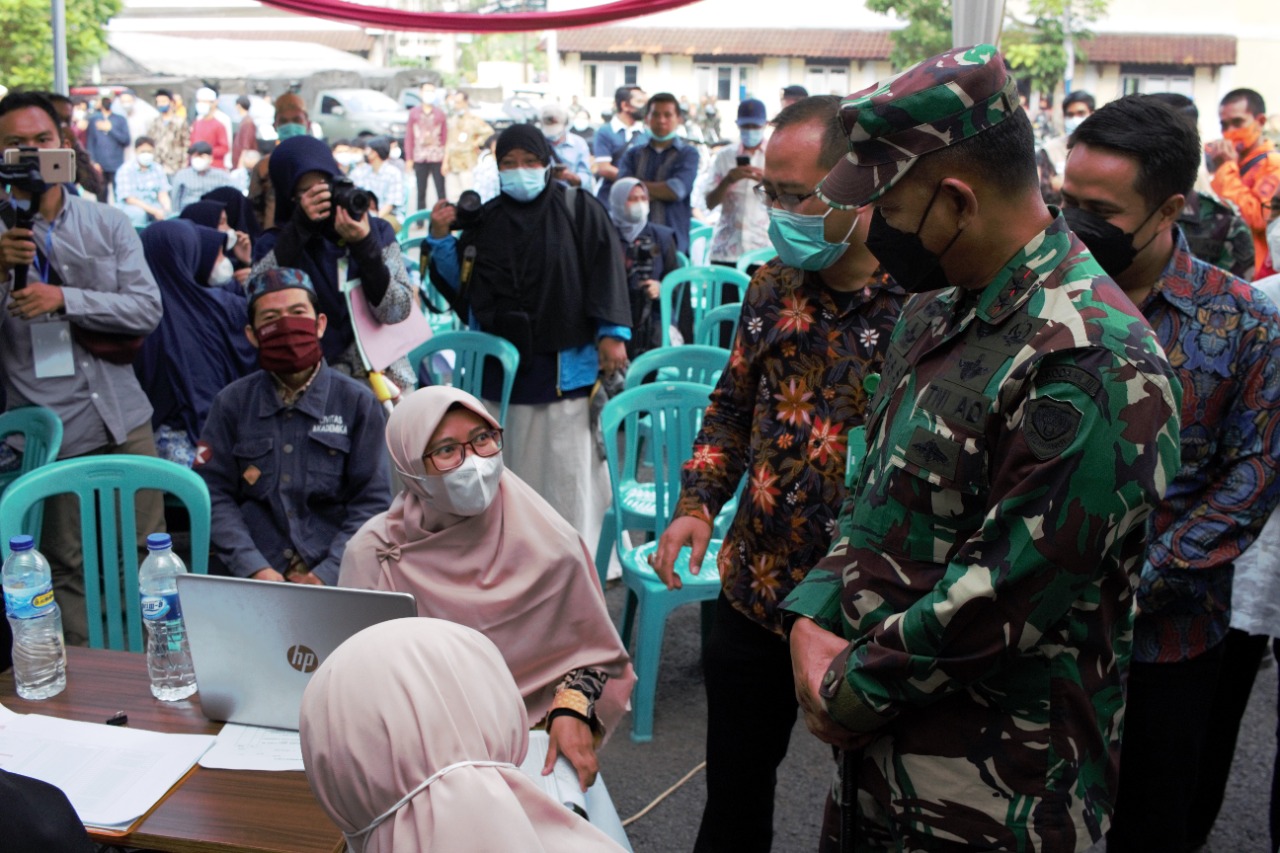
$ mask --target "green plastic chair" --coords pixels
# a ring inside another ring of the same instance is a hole
[[[660,304],[663,346],[670,346],[670,328],[676,313],[675,306],[681,304],[685,287],[691,288],[690,297],[694,326],[711,310],[725,303],[741,301],[745,296],[750,280],[748,276],[731,268],[720,266],[694,266],[675,270],[665,275],[661,283]]]
[[[403,241],[409,238],[411,226],[419,222],[428,221],[430,218],[431,212],[430,208],[414,212],[405,218],[398,233],[398,240]]]
[[[463,330],[445,332],[435,335],[410,353],[409,360],[415,371],[425,369],[433,384],[449,384],[480,398],[486,359],[497,359],[503,370],[503,383],[499,422],[505,425],[509,401],[520,359],[518,349],[506,339],[484,332]],[[447,383],[445,374],[432,364],[431,356],[437,353],[452,351],[456,356]]]
[[[676,254],[677,263],[676,267],[677,269],[691,266],[688,256],[681,252],[677,251]]]
[[[742,302],[735,302],[722,304],[708,311],[695,325],[694,343],[699,344],[717,346],[724,331],[723,327],[726,323],[730,324],[729,336],[731,341],[736,334],[742,307]]]
[[[624,382],[624,391],[652,382],[691,382],[704,386],[704,394],[708,395],[728,362],[729,352],[717,347],[688,345],[680,347],[667,347],[649,351],[637,357],[629,366]],[[620,503],[624,530],[647,529],[651,524],[655,503],[653,482],[635,476],[635,470],[631,469],[625,479]],[[605,513],[595,552],[595,561],[602,587],[606,585],[608,568],[616,534],[614,514]],[[635,426],[637,440],[642,443],[647,441],[651,434],[650,418],[646,415],[636,419]],[[647,468],[641,454],[634,454],[632,460],[638,466]]]
[[[689,573],[689,550],[684,548],[675,565],[684,587],[669,591],[648,563],[679,499],[681,467],[689,458],[707,401],[707,386],[692,383],[674,382],[649,384],[627,390],[605,403],[601,423],[614,500],[609,512],[613,515],[616,545],[622,567],[622,579],[628,591],[621,636],[631,653],[638,680],[632,695],[632,740],[643,743],[652,740],[655,693],[666,618],[673,609],[689,602],[711,602],[719,596],[720,586],[716,563],[720,540],[711,540],[699,575]],[[652,535],[652,540],[631,548],[624,538],[623,489],[636,470],[637,456],[642,454],[652,464],[654,509],[643,529]],[[638,442],[637,421],[647,415],[656,426],[649,441]],[[704,637],[708,626],[706,606],[703,610]],[[638,633],[632,643],[632,633],[638,627]],[[619,432],[624,432],[621,448]]]
[[[776,250],[771,247],[763,247],[763,248],[752,250],[745,253],[740,256],[736,263],[737,270],[746,274],[751,266],[760,265],[768,262],[777,256]]]
[[[15,409],[0,415],[0,442],[10,435],[22,433],[25,440],[24,449],[20,465],[17,469],[0,474],[0,496],[4,493],[10,484],[34,470],[57,460],[63,436],[63,425],[56,413],[46,407],[30,406]],[[22,526],[22,531],[28,531],[39,543],[43,517],[43,503],[31,508]],[[6,541],[10,534],[0,524],[0,533]]]
[[[710,263],[710,251],[714,230],[713,226],[702,224],[697,222],[691,224],[688,256],[694,265],[705,265]]]
[[[429,322],[434,333],[439,333],[461,329],[461,322],[445,298],[432,283],[426,271],[419,268],[418,261],[413,253],[420,249],[426,238],[422,236],[399,239],[401,254],[411,279],[418,282],[419,294],[423,302],[422,309]]]
[[[32,506],[58,494],[74,494],[79,498],[90,647],[139,652],[145,651],[138,587],[138,559],[134,497],[139,490],[154,489],[176,495],[185,506],[191,522],[192,573],[207,574],[211,512],[208,489],[200,476],[182,466],[152,457],[121,454],[83,457],[55,462],[42,467],[18,480],[0,498],[0,528],[10,532],[0,543],[5,558],[9,555],[8,535],[33,532],[24,523]]]

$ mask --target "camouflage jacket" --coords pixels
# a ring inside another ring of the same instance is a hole
[[[1255,255],[1252,233],[1244,220],[1233,207],[1218,200],[1209,194],[1192,191],[1188,196],[1178,221],[1192,253],[1203,261],[1247,280],[1253,277],[1255,266]]]
[[[733,606],[757,623],[781,634],[777,606],[806,572],[825,555],[836,531],[836,519],[845,496],[846,431],[864,421],[867,401],[862,382],[866,375],[878,372],[906,294],[883,272],[875,272],[876,286],[856,292],[841,310],[816,275],[774,261],[758,270],[746,295],[729,363],[713,392],[690,460],[685,464],[676,516],[694,516],[710,522],[733,495],[745,471],[750,480],[719,553],[718,568],[725,595]]]
[[[853,731],[882,733],[865,750],[857,784],[890,832],[911,850],[945,837],[1004,850],[1081,851],[1105,832],[1116,785],[1123,700],[1121,681],[1132,639],[1133,590],[1142,563],[1146,519],[1177,470],[1180,388],[1148,324],[1058,217],[979,291],[944,290],[914,298],[893,334],[881,384],[869,408],[866,461],[840,519],[840,535],[829,554],[782,605],[853,641],[832,663],[821,690],[831,717]]]

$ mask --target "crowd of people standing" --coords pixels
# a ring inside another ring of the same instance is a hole
[[[756,269],[681,479],[680,501],[649,562],[669,589],[714,569],[722,585],[705,645],[707,801],[693,851],[771,850],[776,777],[798,715],[835,755],[820,837],[788,844],[824,850],[1085,850],[1105,837],[1109,851],[1192,851],[1212,830],[1253,675],[1280,627],[1276,565],[1280,468],[1280,155],[1266,136],[1266,103],[1250,88],[1227,92],[1216,106],[1223,138],[1201,144],[1197,104],[1167,92],[1098,102],[1080,91],[1030,117],[1000,53],[982,45],[955,49],[845,98],[786,88],[779,113],[745,97],[728,125],[713,102],[619,87],[610,119],[585,138],[576,99],[495,134],[461,94],[424,83],[402,139],[317,140],[298,94],[276,99],[271,144],[261,145],[246,102],[234,123],[208,88],[195,93],[192,120],[174,91],[153,92],[157,118],[137,133],[127,93],[91,105],[19,91],[0,99],[0,147],[76,148],[77,182],[38,193],[14,185],[0,209],[0,368],[7,407],[46,405],[64,421],[63,457],[123,453],[159,456],[195,469],[212,495],[212,570],[255,580],[402,590],[417,597],[420,614],[475,630],[387,628],[406,640],[376,684],[336,656],[306,700],[308,766],[322,800],[356,850],[378,837],[453,837],[402,795],[352,806],[343,762],[396,749],[352,724],[351,713],[474,721],[490,703],[494,730],[540,725],[589,787],[636,678],[606,611],[592,552],[608,501],[608,473],[591,437],[592,395],[640,354],[681,336],[657,322],[660,280],[689,259],[695,227],[712,224],[703,263],[732,266],[757,249],[776,254]],[[386,328],[408,322],[429,282],[465,327],[504,338],[521,354],[508,414],[499,422],[499,378],[489,373],[479,398],[451,388],[423,387],[405,358],[384,370],[404,395],[388,416],[368,385],[352,322],[358,309]],[[46,508],[44,541],[70,643],[87,638],[76,507],[57,498]],[[449,691],[390,689],[408,665],[434,674],[430,636],[489,673],[473,714]],[[517,813],[530,802],[508,767],[511,748],[453,757],[475,773],[501,773],[486,790]],[[561,814],[518,827],[572,849],[611,849],[586,823]],[[414,212],[423,238],[418,280],[400,249],[400,224]],[[746,483],[712,567],[704,564],[718,516]],[[160,500],[139,496],[140,525],[163,529]],[[342,200],[345,180],[373,196],[367,211]],[[427,762],[409,761],[417,794],[436,777]],[[479,211],[461,211],[454,190],[479,193]],[[13,210],[37,201],[33,227],[19,227]],[[1280,793],[1271,812],[1273,843],[1280,839]],[[21,448],[3,447],[0,466],[13,465]]]

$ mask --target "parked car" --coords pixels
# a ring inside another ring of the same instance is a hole
[[[407,124],[407,111],[387,95],[371,89],[333,89],[320,91],[315,97],[314,106],[310,114],[313,121],[319,124],[326,139],[351,139],[375,136],[385,136],[402,141]]]

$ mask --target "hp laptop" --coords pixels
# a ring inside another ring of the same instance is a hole
[[[364,628],[387,620],[417,616],[414,598],[406,593],[382,592],[204,575],[179,574],[177,582],[203,713],[211,720],[298,730],[302,694],[314,671],[341,643]]]

